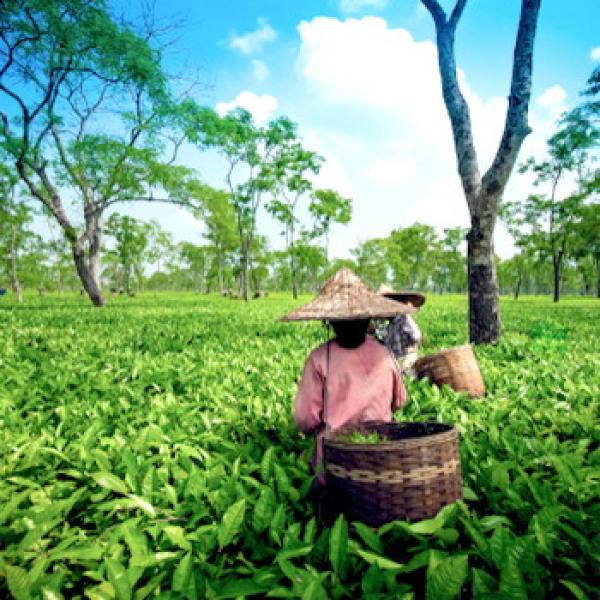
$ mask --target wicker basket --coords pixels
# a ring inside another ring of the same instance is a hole
[[[450,425],[438,423],[392,423],[368,422],[357,426],[346,427],[330,433],[324,441],[327,493],[338,512],[343,512],[349,520],[357,520],[375,526],[394,520],[417,520],[433,517],[442,507],[462,498],[462,484],[456,430]],[[362,444],[350,443],[340,438],[354,431],[369,433],[377,432],[389,440],[379,444]]]
[[[418,378],[428,378],[435,384],[439,386],[446,384],[457,391],[466,392],[473,398],[485,395],[485,387],[477,361],[470,344],[452,348],[418,359],[413,366]]]

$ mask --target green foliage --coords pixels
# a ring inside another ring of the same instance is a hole
[[[358,274],[375,289],[382,283],[391,280],[396,288],[412,288],[442,292],[460,292],[466,288],[466,263],[461,246],[464,244],[465,232],[462,228],[448,228],[443,230],[443,236],[439,236],[433,227],[418,223],[392,231],[388,237],[367,240],[352,252],[356,259],[356,269]]]
[[[324,341],[325,331],[315,323],[284,324],[277,321],[293,304],[277,294],[248,305],[209,295],[179,294],[140,294],[133,298],[116,298],[104,311],[91,310],[79,296],[27,297],[23,306],[0,300],[0,596],[19,598],[124,598],[165,597],[198,598],[278,597],[337,598],[595,598],[600,536],[598,421],[600,390],[600,364],[595,342],[600,334],[597,300],[565,298],[558,311],[548,299],[503,300],[504,338],[498,345],[476,348],[488,394],[476,400],[423,381],[407,380],[410,401],[396,419],[453,422],[459,431],[465,499],[418,523],[394,522],[375,529],[339,518],[330,529],[317,524],[309,493],[312,482],[306,460],[313,441],[299,434],[290,419],[295,383],[309,349]],[[418,315],[427,353],[465,341],[466,298],[457,296],[431,296]]]
[[[377,432],[369,433],[364,433],[360,431],[354,431],[346,435],[341,435],[336,437],[336,440],[348,443],[363,444],[379,444],[388,441],[386,437],[382,435]]]
[[[99,279],[103,213],[114,203],[157,200],[188,205],[195,175],[190,168],[173,165],[181,140],[180,122],[183,109],[172,97],[167,77],[162,68],[159,34],[163,29],[155,26],[150,10],[133,25],[116,15],[104,0],[58,0],[54,2],[19,0],[8,4],[0,13],[3,48],[2,65],[0,145],[27,192],[59,226],[72,247],[81,283],[97,305],[103,304]]]
[[[107,236],[114,238],[115,248],[108,254],[113,258],[120,268],[120,273],[116,274],[117,287],[124,287],[126,292],[130,293],[131,276],[136,275],[141,278],[144,254],[149,242],[150,226],[147,224],[132,217],[113,213],[107,221],[105,229]],[[118,275],[122,276],[123,282]]]
[[[600,298],[600,269],[599,236],[594,217],[598,210],[595,202],[598,189],[599,171],[594,167],[596,151],[600,142],[600,127],[598,123],[600,104],[596,97],[598,73],[597,68],[590,78],[583,95],[591,98],[563,115],[559,122],[559,128],[547,141],[548,158],[537,163],[532,156],[520,168],[521,172],[531,171],[535,176],[534,186],[546,185],[546,194],[531,194],[524,200],[515,201],[503,206],[500,213],[520,250],[519,260],[511,265],[519,288],[527,272],[536,266],[531,259],[535,255],[539,264],[545,260],[552,264],[555,302],[559,300],[565,269],[569,262],[575,261],[583,277],[585,294],[591,288],[593,276],[589,271],[595,271],[597,291]],[[559,193],[559,186],[569,177],[574,180],[569,194]],[[515,278],[512,272],[508,277]]]

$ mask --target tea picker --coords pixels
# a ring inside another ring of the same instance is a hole
[[[392,423],[392,413],[406,403],[406,392],[400,371],[389,350],[366,333],[370,320],[375,318],[390,319],[402,314],[415,313],[413,306],[396,302],[373,292],[349,269],[342,269],[326,282],[318,296],[312,301],[283,317],[283,321],[320,320],[329,322],[336,337],[312,350],[305,364],[294,403],[294,419],[299,429],[305,433],[315,434],[315,452],[311,465],[316,475],[315,490],[322,507],[334,509],[370,523],[403,517],[406,503],[400,489],[406,484],[410,493],[419,501],[419,493],[415,497],[413,470],[415,459],[409,451],[409,462],[403,467],[404,445],[400,458],[390,460],[389,446],[398,444],[392,440],[399,425]],[[457,458],[449,452],[439,453],[437,447],[422,454],[434,461],[432,465],[417,465],[417,483],[427,482],[441,474],[460,475]],[[354,452],[348,453],[348,449],[364,448],[365,444],[344,441],[339,435],[364,428],[368,434],[382,429],[381,443],[367,444],[366,463]],[[383,451],[382,471],[378,469],[379,455],[375,449],[382,447]],[[438,507],[438,498],[425,503],[425,508]],[[448,432],[455,437],[454,429],[445,425],[443,434]],[[456,499],[456,485],[451,485],[452,498]],[[361,506],[368,509],[366,514],[360,513]],[[351,460],[340,459],[340,453]],[[419,512],[414,518],[423,518]],[[331,443],[336,446],[332,454]]]
[[[374,323],[374,336],[388,348],[396,360],[403,374],[414,375],[413,365],[417,361],[419,348],[422,338],[420,329],[410,314],[401,314],[390,320],[377,319]],[[411,291],[396,291],[382,283],[377,292],[378,294],[390,299],[413,307],[416,312],[425,302],[425,296],[419,292]]]
[[[295,400],[294,417],[300,431],[316,434],[316,449],[313,468],[322,465],[322,441],[326,431],[369,420],[391,421],[393,411],[406,403],[406,392],[400,375],[389,351],[366,334],[370,319],[375,317],[390,318],[413,309],[375,294],[349,269],[343,268],[325,283],[320,293],[314,300],[283,317],[284,321],[318,320],[327,321],[332,327],[336,337],[312,350],[305,364]],[[321,472],[318,479],[322,484],[324,480]]]

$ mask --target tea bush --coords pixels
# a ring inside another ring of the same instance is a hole
[[[284,324],[276,319],[294,306],[286,296],[267,297],[250,303],[193,294],[150,294],[114,299],[105,309],[92,309],[83,299],[72,297],[31,298],[21,307],[0,301],[0,595],[27,598],[141,599],[146,597],[223,599],[250,596],[284,598],[540,598],[597,598],[600,549],[600,461],[598,415],[600,392],[600,303],[593,299],[566,299],[556,306],[546,299],[503,300],[504,335],[500,344],[476,349],[489,393],[477,400],[418,381],[407,381],[410,403],[395,416],[400,420],[431,420],[455,423],[460,433],[465,500],[442,510],[435,518],[417,523],[393,522],[376,530],[339,518],[331,529],[318,525],[308,495],[311,483],[306,458],[312,443],[297,432],[290,418],[295,386],[308,350],[327,338],[327,331],[317,323]],[[465,297],[432,297],[417,316],[425,335],[424,352],[463,343],[467,340]]]

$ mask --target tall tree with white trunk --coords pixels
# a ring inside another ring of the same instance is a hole
[[[435,24],[443,98],[451,123],[459,173],[470,215],[470,229],[467,235],[468,257],[469,320],[470,340],[475,343],[494,343],[500,338],[499,292],[494,259],[493,236],[496,219],[504,191],[515,164],[522,142],[531,130],[528,124],[528,112],[531,90],[533,48],[541,0],[522,0],[517,36],[514,51],[511,85],[503,134],[491,166],[481,175],[473,138],[469,108],[458,83],[454,46],[456,29],[468,0],[457,0],[449,17],[437,0],[420,0],[430,13]]]

